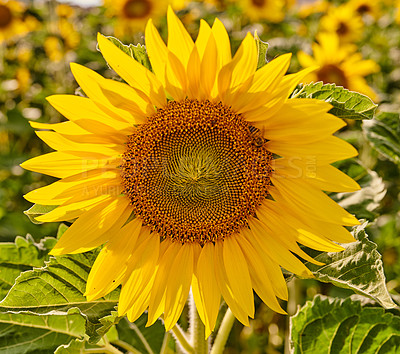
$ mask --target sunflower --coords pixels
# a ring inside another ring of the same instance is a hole
[[[116,17],[117,20],[115,28],[115,35],[118,37],[122,37],[136,32],[137,31],[143,31],[147,22],[150,18],[157,21],[164,16],[168,5],[171,1],[167,0],[159,0],[161,1],[153,0],[104,0],[104,5],[106,9],[106,13],[112,17]]]
[[[315,0],[317,1],[302,3],[298,5],[298,11],[297,13],[300,18],[306,18],[310,16],[311,15],[318,13],[323,13],[327,12],[331,5],[328,1],[324,0]]]
[[[283,0],[241,0],[238,2],[241,7],[244,14],[248,16],[252,20],[256,21],[263,20],[267,20],[275,23],[280,22],[284,19],[285,15],[284,7],[286,2]]]
[[[317,81],[322,81],[325,83],[334,83],[339,86],[342,86],[352,91],[356,91],[364,94],[376,101],[377,95],[368,85],[364,77],[370,74],[378,72],[380,69],[379,65],[373,60],[363,60],[361,53],[356,52],[357,47],[351,44],[341,45],[338,37],[333,33],[320,33],[317,37],[319,44],[314,42],[312,46],[314,57],[311,56],[302,51],[298,52],[298,59],[301,65],[305,68],[319,66],[319,69],[309,74],[305,79],[306,82]]]
[[[298,243],[323,251],[342,251],[342,247],[333,242],[352,242],[353,238],[343,225],[357,225],[358,221],[321,191],[349,192],[358,189],[357,183],[329,164],[358,154],[353,147],[331,134],[345,125],[343,121],[327,113],[331,107],[328,103],[310,99],[287,99],[294,88],[311,69],[306,69],[296,74],[285,75],[290,63],[291,54],[281,55],[257,71],[258,54],[255,39],[249,32],[232,58],[228,33],[217,18],[212,27],[202,20],[197,39],[193,41],[170,7],[168,13],[168,45],[164,43],[150,19],[144,36],[154,74],[122,51],[101,35],[97,36],[99,47],[106,61],[128,84],[106,79],[89,69],[77,64],[70,65],[76,80],[88,97],[55,94],[47,100],[70,121],[56,124],[31,123],[40,138],[57,151],[34,158],[22,164],[24,168],[62,179],[25,195],[30,202],[59,206],[37,219],[43,223],[77,219],[61,237],[51,253],[57,255],[85,252],[103,245],[88,277],[86,295],[89,301],[103,296],[122,284],[117,312],[134,322],[147,308],[149,325],[163,314],[166,331],[170,330],[179,318],[191,288],[198,312],[208,337],[214,328],[222,297],[239,320],[247,326],[254,315],[253,289],[273,311],[284,313],[277,298],[287,300],[288,294],[281,267],[303,277],[312,277],[311,273],[297,256],[318,264],[299,247]]]
[[[360,39],[362,35],[364,26],[362,19],[358,12],[350,5],[350,4],[346,3],[337,7],[331,7],[328,11],[326,15],[321,18],[320,23],[320,27],[321,31],[325,32],[336,33],[340,39],[341,43],[346,43],[356,41]]]
[[[380,10],[381,5],[380,2],[376,1],[377,2],[365,0],[352,0],[348,2],[348,6],[352,8],[355,12],[361,16],[369,15],[371,17],[375,19],[378,19],[381,15],[381,8]]]
[[[32,16],[28,16],[25,18],[23,18],[24,7],[21,2],[10,0],[0,0],[0,43],[11,38],[22,35],[32,30],[37,26],[37,22]]]

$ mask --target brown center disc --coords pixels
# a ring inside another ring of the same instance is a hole
[[[265,141],[242,117],[220,103],[214,103],[187,99],[181,102],[171,101],[143,124],[129,137],[126,150],[122,158],[121,173],[125,194],[130,198],[134,213],[147,225],[163,237],[182,242],[197,242],[201,245],[221,239],[237,231],[246,224],[248,216],[255,214],[255,209],[268,194],[268,188],[270,181],[272,154],[265,149]]]
[[[0,4],[0,28],[6,28],[12,22],[13,16],[10,9],[7,6]]]
[[[151,13],[152,5],[151,1],[147,0],[128,0],[124,5],[122,11],[124,15],[127,19],[140,19],[145,18]]]

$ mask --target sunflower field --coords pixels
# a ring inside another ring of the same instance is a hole
[[[0,0],[0,163],[0,353],[14,354],[27,353],[196,353],[286,353],[400,353],[400,0],[49,0]]]

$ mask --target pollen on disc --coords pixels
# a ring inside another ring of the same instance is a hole
[[[170,101],[165,108],[161,109],[144,124],[140,125],[128,139],[126,150],[122,157],[121,174],[125,194],[130,198],[134,214],[142,219],[143,223],[164,237],[181,242],[196,242],[201,245],[221,239],[239,231],[247,222],[248,217],[255,214],[255,209],[267,195],[270,182],[272,154],[265,148],[264,140],[256,135],[256,131],[243,118],[221,103],[185,99],[180,102]]]

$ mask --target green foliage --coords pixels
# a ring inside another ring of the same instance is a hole
[[[124,45],[120,40],[116,38],[111,36],[107,36],[108,39],[115,45],[120,49],[131,57],[138,61],[141,64],[147,68],[147,69],[152,70],[150,61],[146,51],[146,47],[143,45],[139,44],[133,45],[135,44]]]
[[[336,86],[335,84],[323,84],[323,82],[318,82],[309,84],[297,89],[293,92],[292,97],[303,98],[312,98],[328,102],[334,107],[328,112],[342,119],[373,119],[377,105],[373,103],[371,99],[366,96],[359,93],[350,91],[340,86]]]
[[[86,320],[86,328],[88,334],[94,342],[100,339],[100,335],[95,331],[103,326],[99,320],[103,317],[109,315],[114,309],[117,303],[118,297],[118,291],[113,292],[104,298],[89,302],[86,299],[83,295],[85,291],[86,281],[88,274],[96,256],[96,252],[86,252],[88,253],[65,256],[61,256],[56,258],[52,257],[48,263],[43,267],[24,272],[17,278],[15,283],[0,305],[0,312],[14,312],[29,311],[34,314],[41,315],[46,314],[51,311],[66,312],[72,308],[77,308],[81,314]]]
[[[85,321],[78,309],[72,309],[65,312],[59,311],[40,315],[26,311],[16,313],[12,312],[4,313],[0,313],[0,353],[14,354],[27,353],[50,353],[58,346],[76,338],[81,338],[85,330]]]
[[[54,352],[56,354],[71,354],[82,353],[86,348],[86,343],[84,340],[74,339],[67,344],[63,344],[58,347]]]
[[[262,41],[259,37],[256,31],[254,34],[254,38],[256,42],[258,53],[258,59],[257,70],[267,64],[267,59],[268,43]]]
[[[118,289],[103,298],[88,302],[84,296],[87,278],[98,251],[87,252],[83,254],[53,257],[42,266],[44,261],[48,259],[48,252],[56,242],[56,238],[46,238],[36,244],[29,235],[27,238],[17,237],[15,243],[0,244],[0,275],[4,278],[3,294],[7,294],[0,304],[0,353],[42,352],[47,353],[57,349],[56,353],[76,353],[87,348],[106,348],[108,344],[102,343],[101,338],[105,335],[117,345],[126,344],[137,349],[141,352],[158,353],[161,347],[165,333],[164,327],[159,320],[152,327],[145,327],[147,316],[143,315],[134,324],[125,320],[119,323],[121,319],[115,310],[119,294]],[[61,224],[59,230],[60,235],[66,230],[66,226]],[[23,341],[18,339],[19,334],[25,337]]]
[[[134,323],[129,322],[126,318],[120,321],[116,326],[118,331],[119,339],[131,345],[142,353],[159,353],[163,343],[164,337],[166,334],[165,329],[160,320],[156,321],[156,323],[150,327],[146,327],[147,319],[147,314],[144,314]]]
[[[54,205],[44,205],[34,204],[32,207],[25,211],[24,210],[24,214],[28,216],[31,221],[35,224],[41,224],[43,223],[39,221],[35,219],[40,216],[48,213],[53,210],[58,206]]]
[[[44,261],[48,259],[47,253],[54,246],[56,241],[54,238],[48,237],[40,241],[40,243],[35,243],[33,239],[29,234],[25,237],[17,236],[14,243],[0,243],[0,295],[1,299],[4,298],[14,283],[15,279],[20,275],[20,273],[42,265]]]
[[[392,308],[396,306],[390,296],[387,289],[381,256],[377,250],[377,245],[369,240],[365,232],[367,222],[354,228],[352,233],[356,240],[355,242],[341,245],[346,249],[342,252],[322,253],[313,258],[326,264],[323,266],[318,266],[314,264],[308,263],[307,266],[313,273],[317,280],[324,282],[331,283],[341,288],[350,289],[357,293],[368,297],[376,301],[386,308]]]
[[[361,164],[359,160],[353,159],[349,159],[336,163],[335,166],[351,177],[360,185],[361,189],[352,193],[339,193],[333,194],[330,196],[344,208],[359,219],[366,219],[372,222],[379,214],[375,211],[380,205],[387,192],[386,186],[381,177],[376,172],[366,168]]]
[[[376,119],[363,123],[363,129],[371,145],[379,152],[387,158],[395,163],[400,165],[400,117],[398,113],[388,113],[384,112],[379,114]]]
[[[391,313],[381,308],[362,306],[361,301],[354,301],[350,298],[345,300],[328,298],[317,295],[312,302],[307,302],[296,315],[291,318],[291,337],[294,353],[317,353],[321,354],[360,353],[397,353],[400,349],[400,316]]]

